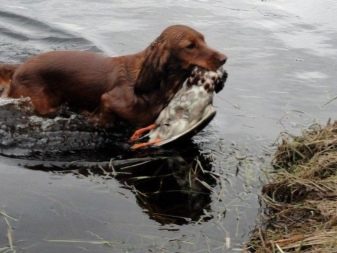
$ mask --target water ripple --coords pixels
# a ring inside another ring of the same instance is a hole
[[[12,45],[15,44],[19,49],[21,55],[13,58],[17,61],[31,54],[26,51],[34,53],[42,51],[48,51],[57,49],[59,50],[64,49],[89,50],[98,52],[102,50],[89,40],[74,33],[69,32],[35,19],[8,11],[0,10],[0,45],[5,53],[7,51],[6,46],[8,43]],[[8,59],[9,61],[13,61],[13,59]]]

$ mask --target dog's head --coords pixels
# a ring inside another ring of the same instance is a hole
[[[227,58],[225,55],[207,46],[203,35],[197,31],[187,26],[181,25],[174,25],[166,28],[153,44],[154,47],[157,46],[161,47],[162,54],[161,57],[161,63],[168,61],[179,66],[176,68],[187,70],[191,70],[195,66],[203,68],[207,70],[215,71],[226,62]]]
[[[164,83],[168,87],[174,91],[187,77],[195,66],[211,71],[215,71],[225,63],[227,59],[225,55],[215,50],[208,47],[202,34],[187,26],[181,25],[176,25],[166,28],[160,35],[144,52],[145,57],[135,85],[135,93],[140,94],[156,90]],[[171,78],[167,79],[168,75]],[[164,80],[166,82],[160,82]]]

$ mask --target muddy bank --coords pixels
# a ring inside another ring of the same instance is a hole
[[[270,182],[263,186],[261,198],[263,210],[260,216],[260,223],[253,232],[247,247],[247,252],[337,252],[337,246],[337,131],[337,121],[323,127],[316,125],[299,136],[295,137],[287,135],[282,137],[282,141],[278,147],[273,160],[273,165],[276,170],[275,174],[271,176]]]

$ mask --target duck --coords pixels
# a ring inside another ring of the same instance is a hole
[[[190,75],[183,84],[181,89],[174,96],[169,103],[160,113],[154,123],[146,127],[136,130],[129,140],[134,144],[130,147],[133,150],[155,146],[160,146],[160,144],[169,140],[177,136],[182,135],[192,129],[202,120],[209,115],[213,114],[214,115],[216,111],[213,105],[213,101],[214,93],[220,92],[223,88],[228,76],[227,72],[221,66],[218,70],[214,71],[207,70],[200,67],[194,67]],[[141,142],[144,138],[148,138],[146,142]]]

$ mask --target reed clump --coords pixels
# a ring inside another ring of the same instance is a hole
[[[261,195],[262,210],[259,223],[252,232],[250,239],[245,250],[251,252],[337,252],[337,122],[328,122],[326,126],[316,126],[307,130],[300,136],[283,135],[274,156],[272,163],[275,169],[268,183],[263,187]]]

